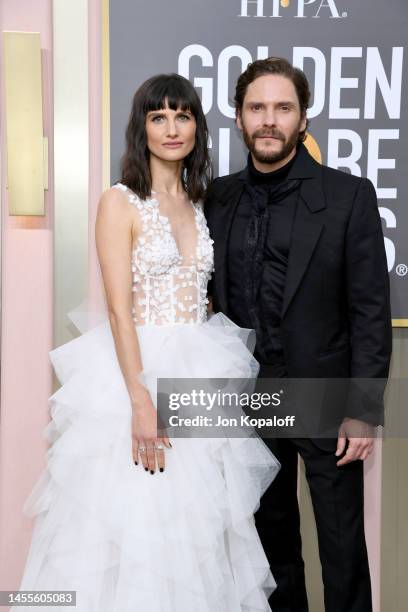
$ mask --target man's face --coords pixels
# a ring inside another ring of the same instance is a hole
[[[297,145],[299,132],[303,131],[306,127],[306,116],[302,116],[296,90],[292,82],[286,77],[279,75],[264,75],[256,79],[248,86],[241,111],[237,116],[237,125],[242,132],[244,140],[249,150],[258,162],[266,164],[274,164],[288,157]]]

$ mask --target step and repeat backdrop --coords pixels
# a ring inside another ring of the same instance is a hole
[[[326,165],[369,178],[376,187],[380,213],[383,221],[386,249],[391,282],[394,325],[408,325],[408,127],[407,78],[405,45],[408,29],[408,5],[405,0],[261,0],[134,0],[115,0],[110,2],[110,81],[111,181],[118,180],[120,158],[124,149],[124,133],[134,92],[145,79],[157,73],[176,72],[190,79],[200,95],[211,133],[211,150],[216,175],[224,175],[241,169],[246,164],[246,153],[234,121],[233,99],[236,80],[250,61],[271,56],[283,56],[305,71],[312,89],[312,100],[308,115],[314,152]]]

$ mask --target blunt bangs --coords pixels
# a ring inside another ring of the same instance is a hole
[[[171,110],[175,111],[179,109],[183,111],[190,111],[196,118],[198,113],[196,96],[192,96],[191,84],[186,80],[179,76],[180,75],[160,75],[151,79],[146,91],[146,95],[143,109],[146,115],[150,111],[162,110],[168,106]]]

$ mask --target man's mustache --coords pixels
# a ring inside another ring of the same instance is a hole
[[[252,138],[272,137],[280,140],[284,141],[285,139],[284,135],[279,131],[275,130],[259,130],[255,132],[254,132],[252,136]]]

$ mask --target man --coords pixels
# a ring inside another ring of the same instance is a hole
[[[391,323],[388,276],[382,231],[374,187],[368,179],[356,177],[319,164],[309,154],[304,144],[310,93],[305,75],[281,57],[252,62],[238,80],[235,98],[237,124],[249,151],[247,167],[242,172],[214,180],[206,204],[206,214],[215,249],[215,274],[211,289],[214,311],[222,311],[240,326],[255,329],[257,334],[256,357],[261,363],[261,377],[387,379],[391,353]],[[298,452],[304,460],[315,514],[327,612],[368,612],[372,610],[370,580],[364,532],[363,462],[373,449],[373,425],[382,423],[382,412],[367,414],[366,408],[351,401],[339,423],[338,438],[265,439],[281,465],[281,470],[264,497],[255,519],[277,586],[269,601],[274,612],[304,612],[308,610],[301,546],[297,492]]]

